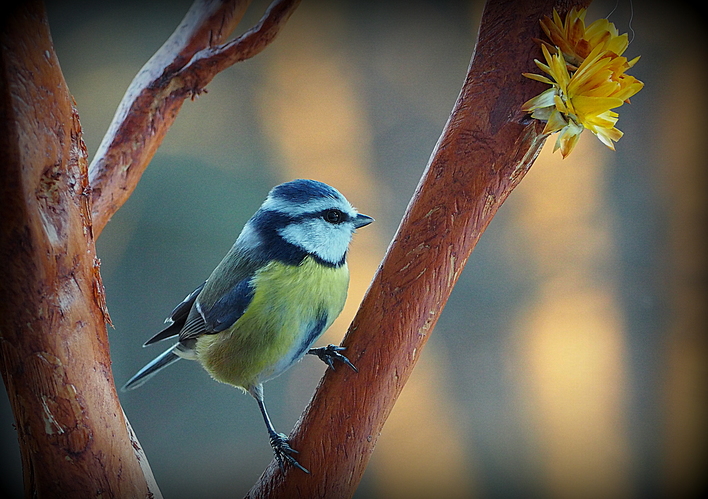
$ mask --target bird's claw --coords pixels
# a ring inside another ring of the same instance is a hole
[[[318,356],[321,360],[327,364],[331,369],[335,370],[334,364],[334,360],[342,362],[350,367],[353,371],[358,372],[358,369],[351,363],[347,357],[339,353],[340,352],[346,350],[346,347],[342,347],[331,344],[324,347],[312,348],[306,353]]]
[[[270,442],[279,465],[282,472],[285,468],[285,461],[292,465],[309,474],[310,472],[299,463],[291,454],[297,454],[298,452],[290,446],[286,435],[279,433],[270,434]]]

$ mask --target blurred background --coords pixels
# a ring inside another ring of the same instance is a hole
[[[699,497],[706,460],[706,224],[706,44],[704,18],[686,3],[635,1],[631,23],[629,0],[593,2],[586,20],[607,17],[634,39],[625,55],[643,57],[630,73],[647,84],[620,112],[618,127],[626,133],[613,153],[588,132],[568,160],[552,153],[550,140],[529,173],[499,212],[475,250],[411,378],[388,421],[356,496],[361,498],[496,497]],[[482,2],[422,1],[304,1],[276,41],[261,54],[218,75],[199,98],[187,102],[132,197],[108,225],[97,244],[114,329],[109,330],[115,378],[118,386],[164,348],[141,348],[177,302],[206,278],[273,185],[298,177],[316,178],[336,186],[363,212],[376,217],[376,223],[357,234],[349,257],[353,276],[347,309],[320,343],[339,343],[401,218],[459,92],[473,49],[482,9]],[[234,389],[211,381],[196,363],[180,362],[138,390],[120,396],[165,498],[244,496],[273,456],[255,401]],[[93,155],[130,80],[179,23],[191,2],[47,0],[50,25],[64,74],[77,103],[89,152]],[[265,386],[266,399],[277,429],[288,433],[306,405],[326,366],[310,357]],[[22,495],[20,460],[7,397],[0,401],[1,482],[5,498]],[[238,32],[246,30],[262,15],[267,3],[255,0]]]

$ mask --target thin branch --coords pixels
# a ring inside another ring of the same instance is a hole
[[[190,62],[182,71],[182,76],[186,79],[190,78],[203,79],[209,71],[214,75],[232,65],[255,56],[274,40],[282,27],[287,21],[300,1],[293,2],[289,0],[277,0],[271,4],[258,24],[239,37],[225,44],[214,47],[208,47],[197,53]],[[196,85],[193,90],[196,93],[200,93],[203,87]]]
[[[485,7],[475,52],[464,86],[391,246],[368,291],[344,341],[350,359],[359,369],[358,374],[347,369],[329,370],[291,436],[291,445],[299,451],[298,461],[312,472],[310,476],[290,467],[283,471],[272,461],[248,497],[351,497],[358,485],[388,415],[412,371],[473,248],[499,207],[528,171],[545,140],[540,123],[528,119],[519,111],[523,103],[541,90],[538,84],[520,76],[533,68],[533,59],[541,54],[533,38],[540,38],[539,19],[556,7],[561,13],[585,0],[571,1],[537,0],[491,0]],[[406,466],[405,459],[426,459],[426,449],[420,449],[420,455],[403,457],[400,466]]]
[[[92,191],[93,230],[97,237],[113,215],[131,194],[174,120],[185,99],[199,94],[217,73],[235,63],[256,55],[275,38],[301,0],[277,0],[270,6],[257,26],[232,42],[225,42],[242,18],[251,0],[196,0],[175,32],[145,65],[130,85],[118,108],[111,124],[89,168],[89,178]]]

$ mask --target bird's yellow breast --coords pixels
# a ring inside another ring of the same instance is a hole
[[[349,279],[349,272],[346,264],[336,268],[323,266],[308,255],[298,267],[274,261],[261,268],[253,277],[254,295],[244,313],[231,328],[220,333],[203,335],[197,341],[196,350],[197,358],[214,379],[240,387],[247,390],[266,380],[276,376],[296,362],[307,350],[316,337],[312,333],[320,329],[319,334],[325,331],[339,314],[345,303]]]

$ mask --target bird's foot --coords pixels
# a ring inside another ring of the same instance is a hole
[[[279,465],[281,471],[284,471],[286,461],[290,464],[309,474],[310,472],[299,463],[291,454],[297,454],[298,452],[290,446],[286,435],[279,433],[274,433],[270,435],[270,442]]]
[[[345,350],[347,348],[330,344],[325,347],[311,348],[307,353],[317,356],[331,368],[335,371],[334,360],[340,361],[347,365],[356,372],[359,370],[351,363],[347,357],[339,353],[340,352]]]

